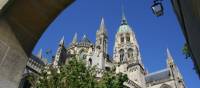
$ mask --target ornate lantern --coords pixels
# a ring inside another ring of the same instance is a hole
[[[158,17],[163,15],[164,14],[163,10],[163,6],[161,2],[161,0],[155,0],[153,6],[152,4],[151,8],[155,16],[156,15]]]

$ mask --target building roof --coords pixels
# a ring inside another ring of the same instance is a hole
[[[91,43],[89,39],[88,39],[86,35],[85,34],[80,42],[81,43]]]
[[[41,65],[45,65],[45,64],[42,59],[43,58],[38,58],[37,56],[33,55],[31,55],[30,59],[31,59]]]
[[[148,74],[145,78],[145,79],[147,83],[161,80],[168,79],[169,79],[170,75],[170,69],[165,69],[152,73]]]
[[[130,26],[128,25],[121,25],[119,28],[118,32],[132,32],[132,30]]]
[[[121,24],[119,28],[118,32],[132,32],[132,30],[130,26],[129,26],[126,18],[125,15],[124,11],[122,11],[122,17]]]

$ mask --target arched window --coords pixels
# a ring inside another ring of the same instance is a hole
[[[84,49],[82,49],[82,51],[81,49],[79,53],[80,55],[81,60],[82,59],[86,59],[87,55]]]
[[[134,49],[130,48],[128,50],[128,58],[132,58],[133,56],[133,50]]]
[[[100,44],[102,44],[102,38],[100,38]]]
[[[124,50],[122,48],[119,52],[120,56],[120,62],[122,62],[124,58]]]
[[[120,39],[121,43],[124,43],[124,37],[122,33],[120,36]]]
[[[99,51],[101,48],[100,46],[96,46],[96,47]]]
[[[139,52],[138,54],[139,51],[136,45],[135,47],[134,45],[133,50],[134,51],[133,54],[134,57],[138,56]]]
[[[89,65],[92,65],[92,60],[93,59],[89,58]]]
[[[130,34],[128,32],[126,35],[126,42],[130,42]]]
[[[159,88],[172,88],[170,85],[164,84]]]

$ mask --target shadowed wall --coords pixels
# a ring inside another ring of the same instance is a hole
[[[0,88],[18,88],[19,82],[21,78],[21,76],[26,64],[28,56],[32,54],[31,53],[35,45],[45,30],[48,26],[55,18],[61,11],[73,2],[73,0],[10,0],[3,9],[0,14]]]

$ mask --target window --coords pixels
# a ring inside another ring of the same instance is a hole
[[[172,88],[170,85],[164,84],[159,88]]]
[[[92,60],[93,59],[89,58],[89,65],[92,65]]]
[[[120,36],[120,39],[121,43],[124,43],[124,37],[122,33]]]
[[[124,59],[124,50],[122,48],[119,52],[120,56],[120,61],[121,63]]]
[[[102,39],[100,37],[100,44],[102,44]]]
[[[110,71],[111,70],[110,67],[105,67],[106,71]]]
[[[78,56],[82,59],[86,59],[87,55],[84,49],[83,49],[79,51],[79,55],[81,56]]]
[[[121,37],[121,43],[124,43],[124,37]]]
[[[130,48],[128,50],[128,58],[132,58],[133,56],[133,50],[134,49]]]
[[[126,35],[126,41],[129,42],[130,42],[130,34],[128,32]]]
[[[96,47],[99,51],[101,48],[100,46],[96,46]]]

